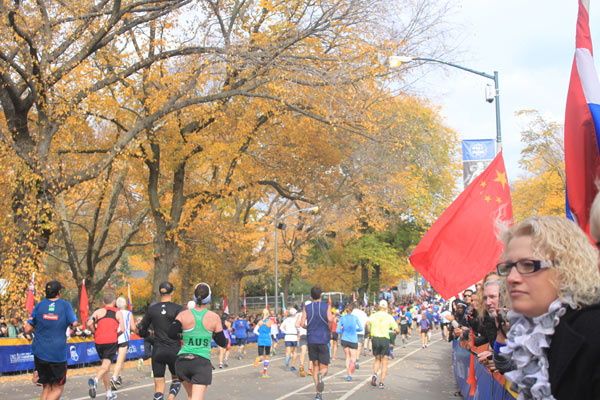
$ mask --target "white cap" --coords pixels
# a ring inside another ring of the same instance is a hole
[[[188,309],[191,309],[195,307],[196,305],[196,303],[192,300],[188,302],[187,305]]]
[[[298,312],[297,311],[295,308],[291,308],[289,311],[289,314],[293,316],[294,315]]]
[[[382,299],[379,303],[379,307],[383,308],[387,308],[388,306],[388,304],[386,300]]]

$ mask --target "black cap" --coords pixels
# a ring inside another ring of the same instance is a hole
[[[60,282],[55,280],[48,282],[45,286],[46,297],[54,297],[64,288]]]
[[[159,290],[160,294],[164,295],[169,294],[173,292],[175,288],[174,288],[173,284],[167,281],[163,281],[159,286]]]

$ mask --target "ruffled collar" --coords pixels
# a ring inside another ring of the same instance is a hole
[[[566,312],[566,306],[557,298],[550,305],[547,313],[534,318],[529,318],[510,310],[507,315],[511,325],[506,340],[506,346],[501,349],[502,353],[510,356],[515,364],[516,369],[505,374],[506,378],[518,388],[519,393],[518,400],[534,399],[538,400],[553,400],[549,378],[547,353],[556,327],[559,323],[561,318]]]

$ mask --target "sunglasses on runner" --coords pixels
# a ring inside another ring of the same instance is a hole
[[[549,268],[553,265],[551,261],[539,260],[526,259],[522,259],[514,262],[505,262],[497,264],[497,271],[500,276],[508,276],[512,268],[515,267],[520,274],[529,274],[534,273],[542,269]]]

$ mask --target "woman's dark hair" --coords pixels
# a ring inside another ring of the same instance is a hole
[[[194,295],[198,300],[202,300],[206,298],[209,294],[209,288],[207,285],[203,284],[199,284],[195,289]]]

